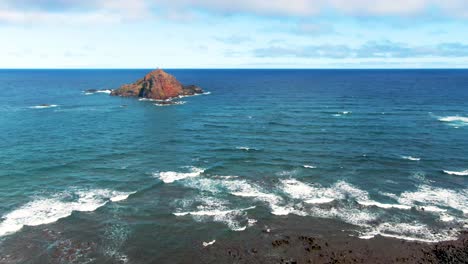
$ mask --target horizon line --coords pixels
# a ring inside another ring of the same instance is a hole
[[[171,67],[165,68],[158,67],[150,68],[95,68],[89,67],[91,68],[0,68],[0,72],[2,70],[152,70],[156,69],[171,70],[468,70],[468,67],[461,68],[452,68],[448,67],[444,68],[443,67],[439,68],[435,67],[427,68],[403,68],[405,67],[397,68],[398,67],[392,68],[338,68],[340,67],[334,68],[169,68]]]

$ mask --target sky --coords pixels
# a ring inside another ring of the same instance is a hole
[[[468,0],[237,0],[233,1],[213,0],[0,0],[0,68],[336,68],[468,68]]]

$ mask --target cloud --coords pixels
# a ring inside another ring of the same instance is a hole
[[[97,0],[0,0],[0,21],[20,22],[25,20],[17,16],[25,16],[33,18],[39,14],[42,20],[52,21],[57,17],[57,13],[76,16],[81,16],[99,14],[111,14],[121,20],[145,17],[154,12],[167,13],[161,17],[165,19],[187,19],[179,14],[190,13],[196,10],[218,14],[243,14],[264,16],[308,17],[331,13],[345,16],[362,17],[374,16],[378,17],[385,16],[413,16],[436,12],[449,17],[461,17],[468,18],[468,1],[464,0],[240,0],[234,1],[220,0]]]
[[[455,14],[464,16],[468,14],[468,3],[464,0],[239,0],[235,1],[221,0],[200,0],[196,1],[190,0],[147,0],[151,3],[176,8],[197,8],[218,13],[243,13],[259,15],[268,15],[299,16],[299,17],[316,15],[321,13],[330,11],[346,15],[357,16],[402,16],[415,15],[427,12],[433,9],[439,9],[447,15],[451,16]]]
[[[112,23],[145,18],[149,16],[149,6],[147,6],[147,0],[98,0],[96,1],[86,0],[0,0],[0,23],[19,24],[53,23],[58,24],[106,23]]]
[[[222,42],[222,43],[235,45],[244,43],[252,41],[251,37],[243,36],[231,35],[233,36],[223,37],[214,37],[215,40]]]
[[[393,42],[387,40],[383,41],[369,41],[358,47],[353,48],[346,45],[313,45],[298,47],[294,47],[274,46],[263,48],[253,50],[253,56],[262,58],[287,57],[310,58],[330,58],[334,59],[355,58],[425,58],[440,57],[447,58],[468,57],[468,44],[458,43],[442,43],[435,45],[410,46],[406,44],[402,43]]]

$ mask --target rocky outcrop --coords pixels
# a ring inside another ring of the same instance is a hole
[[[181,96],[186,96],[204,93],[200,87],[193,85],[184,86],[173,76],[160,69],[158,69],[149,73],[143,78],[132,84],[127,84],[122,86],[118,89],[112,91],[110,95],[129,97],[136,97],[160,100],[165,100]]]

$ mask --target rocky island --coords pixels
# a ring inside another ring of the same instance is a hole
[[[157,100],[168,100],[182,96],[187,96],[201,94],[204,92],[201,88],[195,85],[183,85],[173,76],[167,73],[160,68],[149,73],[143,78],[132,84],[126,84],[117,89],[112,91],[110,94],[114,96],[132,97],[136,97]]]

